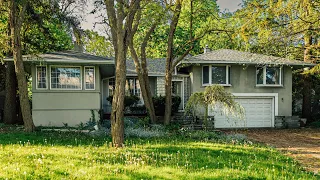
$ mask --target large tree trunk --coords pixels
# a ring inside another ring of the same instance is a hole
[[[152,95],[150,86],[149,79],[146,67],[141,70],[143,71],[138,73],[137,72],[140,85],[141,91],[144,101],[144,103],[148,112],[149,118],[150,116],[151,123],[156,123],[156,118],[154,106],[152,98]]]
[[[4,110],[4,123],[7,124],[15,124],[17,121],[17,113],[16,108],[17,110],[16,95],[17,91],[16,82],[16,78],[14,65],[12,62],[8,62],[7,64],[6,73],[6,81],[5,85],[6,89],[5,101]]]
[[[166,94],[165,100],[166,98],[165,105],[165,109],[164,124],[167,125],[169,124],[171,120],[172,104],[172,74],[174,67],[173,68],[174,52],[174,37],[177,25],[178,25],[180,15],[181,11],[182,3],[183,0],[177,0],[175,4],[175,8],[174,13],[172,16],[170,24],[170,28],[167,45],[166,62],[165,84],[165,96]]]
[[[165,81],[165,103],[166,101],[165,109],[164,124],[166,125],[170,124],[171,119],[172,107],[172,77],[171,68],[169,71],[171,72],[167,72],[168,70],[167,68],[166,72]]]
[[[117,48],[119,53],[116,54],[116,66],[115,87],[116,85],[115,91],[113,97],[112,107],[111,118],[111,124],[112,142],[114,147],[122,147],[124,143],[124,106],[125,89],[126,75],[126,55],[125,44],[122,42],[118,42],[118,46]]]
[[[132,57],[134,61],[135,67],[138,77],[141,91],[145,106],[148,112],[149,118],[150,116],[151,123],[156,123],[157,118],[156,118],[153,100],[152,99],[152,95],[150,86],[148,73],[147,66],[145,49],[147,42],[148,37],[146,35],[146,38],[144,42],[141,46],[141,61],[139,61],[139,59],[135,49],[132,41],[129,41],[129,45]],[[151,33],[153,31],[150,31],[150,35]]]
[[[15,0],[11,0],[10,3],[10,25],[12,44],[12,49],[16,75],[18,83],[19,93],[20,105],[26,133],[27,132],[31,132],[35,130],[35,127],[32,118],[29,100],[28,98],[27,83],[22,56],[21,47],[20,31],[21,31],[22,24],[26,7],[26,2],[22,5],[22,9],[19,14],[20,15],[17,15],[17,11],[18,5],[17,5]]]
[[[140,0],[137,0],[129,2],[110,0],[105,0],[105,2],[109,24],[112,36],[112,41],[115,52],[115,56],[116,72],[115,81],[116,88],[113,96],[111,116],[111,126],[112,140],[113,146],[118,147],[122,147],[124,143],[124,122],[123,118],[124,114],[124,101],[125,93],[126,71],[126,56],[128,48],[128,43],[133,36],[132,33],[132,26],[137,10],[140,9]]]
[[[312,115],[311,117],[312,112],[311,97],[311,89],[312,79],[309,74],[304,74],[303,77],[303,92],[302,90],[303,95],[302,112],[302,117],[307,118],[308,123],[309,122],[312,121]],[[312,38],[311,36],[306,34],[304,38],[305,42],[304,58],[304,62],[311,62],[311,51],[310,46],[312,42]]]

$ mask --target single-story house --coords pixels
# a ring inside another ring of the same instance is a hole
[[[246,109],[246,119],[241,123],[233,123],[236,121],[211,111],[209,115],[214,116],[214,123],[216,128],[248,127],[275,127],[275,116],[291,116],[292,96],[292,68],[299,68],[313,66],[312,64],[275,57],[231,50],[223,49],[185,58],[177,67],[173,75],[173,94],[180,96],[182,100],[179,110],[183,111],[186,103],[191,94],[195,92],[203,91],[205,87],[214,84],[220,84],[235,95],[237,100]],[[66,123],[70,126],[76,126],[89,120],[94,112],[95,118],[98,119],[98,112],[101,108],[105,112],[110,112],[111,106],[106,98],[113,94],[115,86],[114,73],[115,75],[114,58],[101,57],[74,51],[61,52],[42,54],[39,59],[27,55],[24,60],[31,66],[27,66],[33,77],[32,86],[32,116],[36,126],[62,126]],[[153,95],[165,95],[164,83],[165,69],[165,59],[148,59],[149,80]],[[127,60],[127,73],[126,94],[136,95],[141,98],[141,93],[134,65],[132,60]],[[143,104],[142,97],[140,103]]]

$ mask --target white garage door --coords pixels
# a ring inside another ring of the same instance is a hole
[[[240,98],[234,99],[238,102],[244,107],[245,111],[245,118],[246,119],[242,120],[232,117],[228,117],[218,112],[220,111],[209,110],[209,115],[214,115],[215,123],[214,121],[215,128],[235,128],[258,127],[273,127],[273,123],[272,125],[274,115],[273,106],[273,99],[271,98],[258,98],[254,97],[256,98]]]

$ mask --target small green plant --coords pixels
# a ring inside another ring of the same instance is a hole
[[[69,123],[63,123],[63,127],[66,128],[70,128],[68,124]]]
[[[95,123],[96,122],[95,111],[96,110],[90,110],[91,114],[90,122],[91,121]]]
[[[320,121],[317,121],[313,122],[308,125],[309,127],[320,128]]]

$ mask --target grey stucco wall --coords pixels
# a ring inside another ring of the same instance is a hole
[[[278,116],[292,116],[292,71],[290,67],[284,66],[283,71],[282,78],[283,86],[279,87],[256,87],[256,66],[249,66],[231,65],[230,75],[231,87],[225,87],[229,92],[234,93],[278,93]],[[202,84],[202,66],[193,66],[190,73],[191,85],[191,93],[204,91],[205,87]]]
[[[95,65],[95,90],[84,90],[84,74],[83,70],[84,66],[81,66],[82,86],[82,90],[50,90],[50,78],[49,80],[50,73],[50,69],[48,64],[47,66],[47,70],[48,90],[42,90],[36,89],[36,83],[35,79],[36,75],[36,66],[32,66],[32,77],[34,77],[32,83],[32,113],[34,122],[36,126],[63,126],[65,122],[70,126],[75,126],[88,121],[91,117],[91,110],[95,111],[97,120],[99,119],[97,112],[101,107],[100,84],[100,75],[99,68]]]

